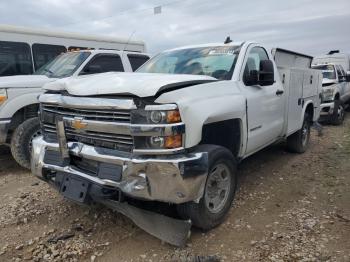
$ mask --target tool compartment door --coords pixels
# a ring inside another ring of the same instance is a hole
[[[305,70],[304,72],[303,89],[303,93],[302,97],[304,98],[308,98],[313,97],[318,95],[318,81],[319,81],[317,72],[314,71],[316,70]]]
[[[300,121],[302,113],[303,105],[302,97],[303,95],[304,70],[292,69],[291,68],[289,76],[289,86],[288,109],[288,113],[287,120],[288,118],[287,132],[287,136],[288,136],[299,130],[301,127],[301,121]]]

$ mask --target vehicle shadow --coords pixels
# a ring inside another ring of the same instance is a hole
[[[13,158],[11,154],[10,148],[6,146],[0,146],[0,177],[1,175],[5,175],[10,172],[12,172],[11,173],[19,171],[27,171],[27,170],[18,165],[14,159]]]

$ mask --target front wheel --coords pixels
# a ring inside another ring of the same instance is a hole
[[[334,103],[334,110],[330,120],[333,125],[341,125],[343,123],[345,116],[345,110],[344,105],[340,100],[336,100]]]
[[[311,123],[309,115],[306,112],[304,118],[302,128],[298,131],[287,138],[287,146],[290,151],[296,153],[304,153],[306,150],[309,144],[310,138],[310,131]]]
[[[193,225],[201,229],[206,230],[212,229],[222,223],[228,213],[233,201],[237,184],[236,169],[236,162],[231,152],[224,147],[212,145],[203,145],[201,149],[208,153],[209,163],[209,171],[205,187],[203,196],[198,203],[190,202],[182,204],[177,206],[178,213],[185,219],[191,219]]]
[[[13,157],[19,165],[25,168],[30,169],[31,152],[32,146],[32,140],[41,134],[39,119],[37,117],[31,118],[25,121],[17,127],[12,136],[11,141],[11,152]]]

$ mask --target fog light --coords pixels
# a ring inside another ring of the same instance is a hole
[[[180,134],[172,136],[170,136],[166,137],[165,140],[165,148],[178,148],[182,146],[182,135]]]
[[[163,148],[164,146],[164,138],[162,137],[151,137],[150,140],[150,146],[154,148]]]

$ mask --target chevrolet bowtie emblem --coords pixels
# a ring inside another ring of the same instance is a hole
[[[83,119],[81,118],[73,118],[75,119],[71,122],[73,123],[71,124],[74,129],[80,130],[86,128],[88,124],[83,122]]]

